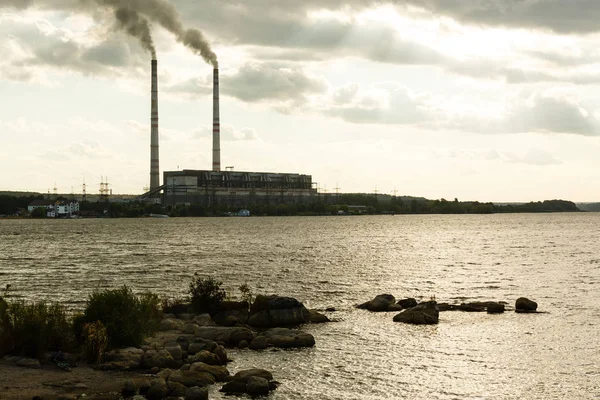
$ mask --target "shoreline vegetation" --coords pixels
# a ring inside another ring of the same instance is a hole
[[[473,201],[460,201],[456,198],[451,201],[445,199],[433,200],[417,197],[362,194],[339,194],[333,205],[320,201],[311,204],[261,204],[242,207],[250,212],[251,216],[315,216],[338,215],[384,215],[407,214],[475,214],[520,213],[583,212],[574,202],[564,200],[545,200],[541,202],[498,204]],[[240,207],[232,207],[224,205],[207,206],[197,205],[185,205],[167,206],[139,201],[123,202],[86,202],[80,202],[79,216],[86,217],[134,218],[155,215],[164,215],[172,217],[206,217],[235,215],[240,211]],[[44,218],[46,213],[40,212],[27,213],[27,205],[33,201],[43,199],[48,196],[39,194],[21,195],[0,194],[0,217]],[[56,200],[70,200],[66,197],[57,197]]]
[[[248,284],[239,285],[236,298],[232,298],[217,279],[194,274],[190,283],[187,297],[162,298],[148,292],[135,294],[128,286],[94,292],[89,297],[83,310],[69,311],[62,304],[12,299],[9,284],[0,297],[0,382],[6,395],[12,398],[73,400],[83,398],[91,400],[128,398],[138,395],[150,400],[181,398],[188,400],[208,399],[210,385],[220,385],[220,391],[228,395],[253,396],[267,395],[281,384],[273,379],[278,373],[259,368],[238,371],[232,375],[226,365],[232,361],[227,354],[227,349],[236,348],[252,351],[298,349],[315,347],[315,337],[301,329],[308,324],[332,322],[327,315],[334,315],[337,311],[333,306],[323,310],[310,310],[294,298],[275,295],[255,295]],[[509,308],[505,301],[490,301],[456,304],[438,303],[434,297],[418,301],[414,298],[396,299],[392,294],[380,294],[371,300],[353,307],[361,312],[395,312],[388,322],[418,325],[438,324],[440,311],[484,312],[491,314],[502,314]],[[536,302],[522,297],[515,301],[514,311],[518,313],[539,313]]]

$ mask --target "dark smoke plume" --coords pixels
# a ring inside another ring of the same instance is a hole
[[[143,47],[150,51],[153,59],[156,59],[156,52],[150,32],[150,26],[147,19],[141,16],[136,12],[128,8],[120,8],[115,10],[115,19],[116,17],[118,27],[134,37],[139,39]]]
[[[167,0],[95,0],[98,4],[115,8],[125,8],[146,16],[150,21],[158,23],[165,29],[174,34],[177,40],[201,56],[207,62],[217,68],[218,64],[216,55],[212,50],[208,42],[200,31],[194,28],[186,29],[181,22],[179,14],[174,6]]]
[[[139,39],[144,47],[153,53],[153,44],[150,32],[150,22],[156,22],[174,35],[178,41],[182,43],[215,67],[218,67],[217,57],[202,33],[198,29],[184,27],[180,19],[179,13],[169,0],[0,0],[0,7],[5,5],[23,9],[31,7],[68,11],[94,13],[98,11],[98,5],[114,10],[119,27],[131,35]]]

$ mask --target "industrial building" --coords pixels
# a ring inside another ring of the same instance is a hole
[[[287,173],[221,171],[219,93],[219,73],[217,67],[213,71],[213,127],[212,170],[164,171],[162,186],[159,181],[158,109],[158,88],[157,61],[152,59],[151,90],[151,135],[150,191],[139,197],[157,201],[162,200],[163,205],[196,204],[208,206],[222,205],[230,207],[245,207],[262,204],[308,204],[318,201],[317,189],[313,187],[311,175]]]
[[[226,205],[232,207],[244,207],[261,204],[309,204],[317,200],[317,190],[313,188],[312,179],[310,175],[283,173],[271,173],[228,171],[189,170],[181,171],[164,171],[163,178],[165,183],[163,204],[167,205],[186,204],[201,204],[206,206],[219,205]]]

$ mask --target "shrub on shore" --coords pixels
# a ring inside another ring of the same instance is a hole
[[[71,349],[74,343],[71,320],[64,306],[56,303],[15,301],[8,303],[3,301],[1,307],[4,311],[0,313],[2,328],[2,350],[30,357],[40,358],[48,351],[67,351]]]
[[[171,314],[178,314],[190,312],[190,304],[189,299],[184,298],[180,297],[163,297],[161,300],[161,308],[164,313]]]
[[[208,312],[215,306],[224,300],[226,296],[226,292],[222,287],[223,283],[212,277],[208,277],[204,278],[195,273],[190,286],[189,290],[191,297],[191,302],[194,310],[199,313]]]
[[[105,326],[108,339],[108,348],[117,348],[131,346],[139,347],[145,338],[153,333],[158,329],[161,313],[159,306],[160,301],[157,295],[148,293],[136,295],[126,285],[118,289],[98,291],[90,295],[84,313],[75,319],[75,330],[78,337],[82,338],[84,324],[99,321]]]

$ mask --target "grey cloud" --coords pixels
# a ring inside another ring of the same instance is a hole
[[[401,125],[415,125],[429,122],[436,116],[431,112],[429,112],[425,102],[410,94],[408,90],[402,87],[393,88],[389,89],[388,101],[383,104],[380,99],[381,95],[376,92],[372,94],[361,94],[357,85],[348,85],[334,91],[331,97],[332,102],[321,111],[327,115],[334,116],[353,123],[367,123]]]
[[[600,18],[600,3],[596,0],[471,0],[467,1],[461,0],[404,0],[418,7],[424,8],[435,14],[447,15],[461,22],[494,26],[502,26],[518,28],[544,29],[562,33],[587,33],[600,31],[600,27],[597,22]]]
[[[5,40],[13,40],[29,52],[27,57],[13,55],[9,50],[4,53],[5,58],[0,64],[3,79],[30,81],[36,75],[32,69],[39,66],[73,70],[86,74],[111,75],[123,75],[123,69],[140,66],[146,57],[137,45],[130,45],[127,40],[112,38],[88,47],[69,39],[59,31],[49,34],[41,32],[36,25],[5,20],[0,26],[0,35],[6,32]]]
[[[331,1],[318,2],[255,0],[249,2],[233,1],[213,1],[210,6],[199,7],[196,2],[189,0],[173,0],[188,24],[201,25],[209,32],[223,40],[240,45],[255,45],[279,48],[278,52],[271,51],[279,56],[279,59],[297,59],[305,55],[307,60],[338,55],[358,56],[381,62],[404,64],[432,64],[441,62],[446,58],[431,48],[403,39],[396,30],[388,26],[371,25],[362,25],[330,19],[320,20],[309,20],[306,16],[306,11],[326,8],[337,9],[347,8],[353,6],[361,8],[375,1],[357,1],[353,2]],[[257,54],[264,54],[266,50],[259,50]]]
[[[565,98],[541,95],[537,95],[530,101],[532,105],[519,105],[518,109],[514,110],[507,119],[506,124],[508,130],[515,132],[536,132],[569,133],[584,135],[597,135],[600,133],[598,121],[593,115],[582,106]]]
[[[253,64],[244,64],[236,73],[222,75],[221,80],[224,93],[248,102],[265,101],[275,101],[284,102],[289,101],[304,102],[307,95],[323,93],[327,91],[327,83],[320,78],[308,76],[301,68],[293,68],[271,64]]]

